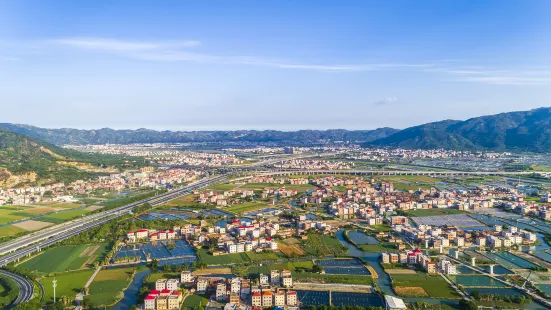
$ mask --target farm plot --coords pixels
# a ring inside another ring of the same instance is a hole
[[[453,214],[451,215],[434,216],[416,217],[412,217],[412,220],[418,225],[443,226],[449,226],[451,225],[461,227],[467,227],[486,226],[478,221],[472,218],[465,214]]]
[[[17,223],[16,223],[12,225],[23,229],[29,231],[34,231],[42,229],[49,226],[54,225],[53,223],[33,220],[28,220]]]
[[[54,278],[57,280],[56,295],[59,299],[60,296],[66,296],[71,299],[84,288],[84,286],[91,276],[95,270],[88,270],[78,271],[59,274],[54,277],[46,277],[39,280],[40,283],[44,286],[45,290],[45,294],[44,298],[45,302],[53,302],[53,292],[52,281]]]
[[[5,226],[0,226],[0,237],[7,237],[16,235],[20,233],[26,232],[27,231],[23,229],[15,226],[13,225],[7,225]]]
[[[293,238],[289,238],[279,242],[278,247],[278,248],[285,256],[290,257],[297,257],[304,256],[305,252],[304,251],[300,245],[300,243],[297,239]]]
[[[107,244],[92,244],[90,245],[78,245],[57,247],[52,249],[50,249],[17,266],[18,269],[34,270],[43,273],[61,272],[80,269],[85,267],[86,263],[91,263],[97,259],[100,256],[104,255],[107,250]]]
[[[84,209],[78,209],[80,210],[75,210],[63,211],[40,218],[41,221],[43,221],[55,223],[61,223],[71,219],[79,217],[90,212],[92,212],[91,211]]]
[[[338,255],[346,252],[347,248],[341,244],[339,240],[333,237],[329,236],[324,236],[316,234],[309,234],[308,239],[303,241],[303,247],[305,252],[311,255],[318,256]]]
[[[408,292],[412,292],[416,294],[420,293],[421,289],[425,291],[427,295],[433,298],[442,298],[455,299],[460,297],[451,286],[439,275],[430,275],[423,273],[418,273],[416,274],[395,274],[391,275],[393,288],[399,287],[398,291],[400,291],[404,294],[403,297],[419,297],[419,295],[409,296],[407,294]],[[410,289],[415,288],[417,289]]]
[[[85,297],[86,300],[96,305],[110,305],[117,301],[125,287],[127,286],[134,273],[134,268],[115,268],[111,269],[102,269],[94,279],[89,288],[91,293]]]
[[[362,263],[355,259],[337,259],[333,260],[321,260],[317,262],[323,267],[325,274],[346,275],[368,275],[372,274],[369,271]]]
[[[449,215],[465,213],[466,212],[457,209],[445,208],[434,208],[430,209],[423,209],[406,211],[409,216],[419,217],[436,216],[445,215]]]

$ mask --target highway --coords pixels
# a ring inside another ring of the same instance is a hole
[[[190,193],[195,190],[223,180],[228,176],[222,175],[210,178],[206,178],[176,190],[139,201],[117,208],[109,210],[69,222],[69,225],[57,225],[52,229],[46,230],[36,234],[19,238],[7,243],[0,245],[0,253],[6,254],[0,258],[0,267],[29,255],[62,240],[69,238],[82,232],[101,225],[130,212],[135,207],[147,203],[153,206],[159,205],[171,200],[181,197]]]
[[[31,281],[24,277],[13,273],[2,270],[0,270],[0,275],[12,279],[16,283],[19,288],[19,292],[18,296],[12,304],[12,307],[22,302],[28,302],[31,298],[33,294],[33,285]]]

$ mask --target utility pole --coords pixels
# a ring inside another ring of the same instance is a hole
[[[53,288],[53,300],[55,304],[56,301],[56,291],[57,281],[54,277],[54,280],[52,280]]]

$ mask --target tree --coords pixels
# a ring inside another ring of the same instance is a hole
[[[474,291],[470,294],[474,299],[478,300],[480,299],[481,295],[479,291]]]
[[[465,299],[461,299],[459,303],[459,308],[463,310],[477,310],[478,308],[478,306],[472,301]]]
[[[166,272],[170,272],[171,270],[171,266],[169,264],[165,264],[164,266],[163,264],[163,271]]]
[[[321,265],[317,264],[315,264],[312,269],[314,273],[315,272],[317,273],[322,272],[323,268],[322,269]]]

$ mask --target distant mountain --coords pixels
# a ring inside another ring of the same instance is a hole
[[[543,152],[551,152],[551,108],[540,108],[535,110],[504,113],[494,115],[477,117],[463,121],[451,120],[429,123],[404,129],[388,136],[363,144],[363,146],[374,146],[429,149],[434,148],[469,150],[481,149],[502,151],[509,150]]]
[[[26,183],[34,184],[45,182],[71,182],[78,179],[87,178],[94,175],[110,173],[119,171],[122,166],[128,165],[123,158],[118,157],[84,153],[59,147],[49,143],[4,129],[0,129],[0,188],[12,187]]]
[[[128,130],[115,130],[107,128],[95,130],[84,130],[64,128],[60,129],[49,129],[19,124],[4,123],[0,126],[14,132],[41,139],[57,145],[72,144],[103,144],[107,143],[118,144],[145,143],[171,143],[194,142],[275,142],[299,145],[310,144],[325,140],[336,141],[350,141],[356,143],[367,142],[386,137],[398,131],[391,128],[381,128],[373,130],[359,130],[351,131],[338,129],[332,130],[311,130],[289,131],[290,132],[271,130],[260,131],[252,130],[226,131],[158,131],[146,129]]]

